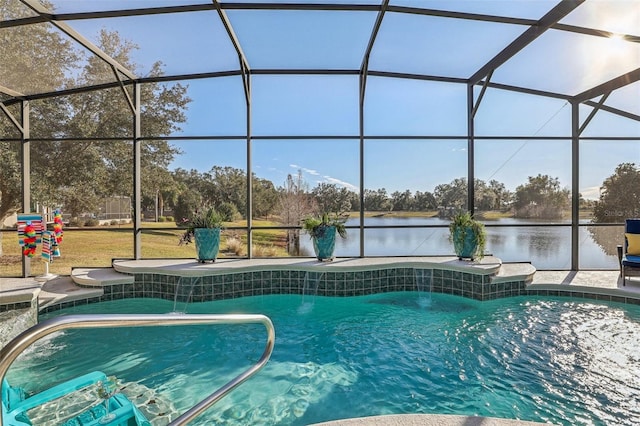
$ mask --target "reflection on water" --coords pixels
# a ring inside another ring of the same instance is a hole
[[[532,223],[532,221],[508,218],[487,222],[487,252],[507,262],[531,262],[537,269],[571,269],[571,226],[524,227],[519,225]],[[431,225],[441,225],[443,228],[409,228],[365,229],[365,256],[415,256],[454,255],[453,247],[449,240],[448,221],[437,218],[378,218],[367,218],[366,226]],[[618,269],[618,260],[614,254],[608,254],[595,242],[593,237],[586,227],[580,227],[579,235],[580,268],[603,269]],[[349,229],[347,239],[336,239],[336,256],[359,256],[359,229]],[[313,253],[311,241],[302,237],[301,248]],[[618,227],[608,228],[611,234],[622,233]],[[358,220],[352,219],[347,222],[348,227],[358,225]],[[514,225],[508,227],[491,225]]]

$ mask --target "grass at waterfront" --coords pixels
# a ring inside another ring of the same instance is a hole
[[[64,239],[60,248],[62,256],[49,265],[50,272],[59,275],[69,275],[73,267],[110,267],[113,259],[134,258],[134,245],[133,228],[131,224],[124,224],[82,228],[65,228]],[[142,258],[194,259],[196,255],[194,244],[180,246],[178,242],[183,231],[176,227],[175,222],[142,222],[141,236]],[[253,257],[286,257],[286,231],[275,229],[255,229],[261,227],[272,227],[279,226],[278,222],[272,220],[256,219],[251,222],[254,228],[252,235]],[[0,233],[2,252],[0,259],[0,277],[19,277],[22,273],[21,253],[17,233],[12,231]],[[243,229],[228,229],[235,227],[246,227],[246,220],[225,224],[227,228],[223,231],[219,257],[245,257],[247,253],[247,232]],[[429,217],[437,217],[438,211],[428,212],[365,212],[365,217],[392,218]],[[512,212],[491,211],[477,213],[478,218],[483,221],[490,221],[513,217]],[[31,259],[31,275],[41,275],[45,273],[45,265],[40,256],[40,246],[37,256]],[[580,210],[580,220],[591,219],[591,210]],[[350,217],[355,219],[359,217],[359,212],[351,212]]]
[[[132,224],[90,228],[66,228],[60,250],[61,256],[48,265],[50,273],[61,275],[70,275],[73,267],[110,267],[113,259],[134,258],[134,241]],[[142,226],[141,238],[142,242],[142,258],[179,258],[192,259],[196,257],[195,244],[179,245],[180,236],[184,231],[177,228],[174,222],[145,223]],[[22,275],[21,249],[16,231],[1,233],[2,255],[0,259],[0,277],[18,277]],[[253,234],[254,256],[287,257],[284,246],[286,233],[282,230],[254,230]],[[246,256],[246,231],[223,230],[221,240],[220,257],[229,257]],[[31,275],[43,275],[46,267],[41,256],[41,247],[38,247],[37,255],[31,258]],[[276,226],[275,222],[263,220],[253,220],[253,226]],[[235,222],[227,226],[246,226],[245,222]]]

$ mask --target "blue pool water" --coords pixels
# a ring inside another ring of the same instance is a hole
[[[399,413],[428,413],[491,416],[571,425],[640,424],[640,307],[562,298],[515,298],[481,302],[436,293],[426,300],[415,293],[390,293],[367,296],[338,298],[285,295],[260,296],[190,305],[187,313],[264,313],[274,321],[277,342],[271,359],[264,369],[200,417],[194,424],[269,424],[300,425],[341,418]],[[7,375],[10,382],[35,392],[72,376],[96,369],[113,374],[126,383],[153,389],[156,400],[170,401],[180,413],[195,404],[259,358],[265,345],[264,327],[257,325],[206,326],[72,330],[54,336],[19,358]],[[132,299],[68,309],[61,313],[160,313],[172,311],[174,302],[146,299]]]

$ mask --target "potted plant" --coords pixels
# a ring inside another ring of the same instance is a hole
[[[336,213],[332,215],[328,213],[324,213],[320,216],[310,216],[302,220],[302,228],[312,239],[315,254],[318,260],[322,261],[329,260],[333,260],[334,254],[336,234],[345,239],[347,235],[345,224],[347,216]]]
[[[215,262],[218,254],[220,243],[220,233],[224,217],[213,208],[208,208],[195,212],[191,218],[187,219],[183,219],[183,224],[188,227],[180,239],[180,245],[195,242],[198,261],[204,263],[207,261]]]
[[[482,223],[474,219],[469,212],[459,212],[453,216],[449,228],[450,232],[449,239],[453,243],[455,252],[459,259],[468,259],[472,260],[483,258],[486,245],[486,231]]]

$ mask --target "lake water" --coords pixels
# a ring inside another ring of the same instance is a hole
[[[485,222],[487,230],[487,252],[507,262],[530,262],[538,269],[571,269],[571,226],[541,227],[529,226],[536,221],[507,218]],[[409,256],[454,255],[453,246],[449,241],[448,220],[437,218],[381,218],[366,218],[366,226],[444,226],[440,228],[373,228],[365,229],[365,256]],[[617,255],[609,255],[599,246],[590,233],[588,227],[579,227],[579,260],[581,269],[619,269]],[[360,229],[348,229],[348,239],[338,238],[336,244],[336,257],[350,257],[359,256]],[[301,235],[301,245],[304,253],[313,254],[312,240],[305,235]],[[607,228],[612,239],[622,241],[622,227]],[[346,226],[357,226],[359,222],[355,219],[350,219]],[[615,253],[615,246],[608,251]]]

